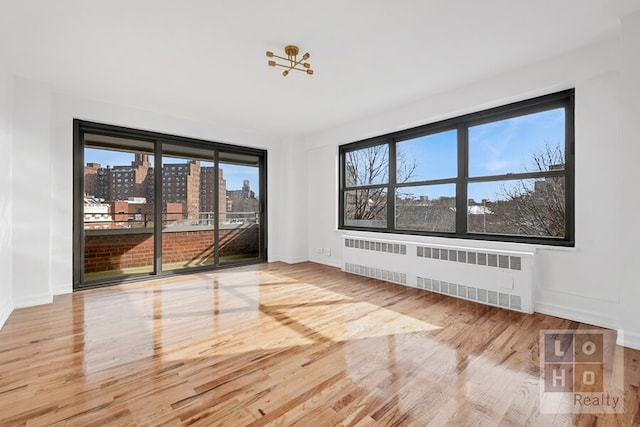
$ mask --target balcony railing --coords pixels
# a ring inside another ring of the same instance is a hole
[[[154,215],[150,212],[132,214],[122,213],[109,214],[107,218],[101,219],[97,219],[93,213],[85,213],[84,228],[93,230],[106,229],[144,229],[153,228],[154,224]],[[191,227],[201,227],[214,228],[217,214],[214,212],[185,212],[167,213],[162,213],[162,224],[163,228],[180,227],[180,228]],[[220,228],[233,228],[243,226],[259,224],[259,212],[251,211],[253,212],[225,212],[220,215],[221,219],[220,224]]]

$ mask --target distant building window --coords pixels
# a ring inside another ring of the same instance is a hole
[[[573,188],[574,170],[573,137],[574,91],[569,90],[432,124],[346,145],[340,147],[340,181],[339,226],[343,229],[363,230],[462,238],[521,242],[573,246],[574,241]]]

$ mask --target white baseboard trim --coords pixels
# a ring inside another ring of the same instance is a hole
[[[562,318],[596,326],[617,330],[620,325],[620,320],[606,314],[592,311],[581,310],[576,308],[557,304],[539,302],[535,302],[535,312]]]
[[[14,307],[11,301],[5,301],[0,307],[0,329],[4,325],[6,321],[9,317],[13,311]]]
[[[631,349],[640,350],[640,333],[636,333],[621,329],[618,332],[618,337],[617,344]]]
[[[57,295],[69,294],[73,292],[73,289],[71,285],[72,281],[68,281],[70,282],[64,284],[58,285],[53,285],[52,288],[52,293],[54,296]]]
[[[48,293],[44,294],[20,298],[14,298],[14,308],[20,308],[29,307],[39,305],[53,303],[53,293]]]
[[[338,260],[333,259],[326,257],[328,258],[311,258],[310,261],[315,263],[338,268],[342,268],[342,263]]]
[[[306,262],[310,260],[306,257],[295,257],[293,258],[280,258],[280,261],[284,262],[288,264],[294,264],[304,262]]]

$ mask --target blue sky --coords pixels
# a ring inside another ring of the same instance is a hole
[[[546,144],[564,146],[564,109],[556,109],[472,127],[469,130],[469,176],[475,177],[516,173],[536,170],[532,163],[533,155],[544,150]],[[426,180],[456,177],[457,171],[457,160],[456,130],[449,131],[397,143],[397,153],[409,163],[416,159],[417,165],[412,180]],[[467,196],[479,202],[484,198],[494,201],[503,184],[509,185],[509,181],[502,183],[486,183],[470,185]],[[426,195],[431,199],[443,196],[452,196],[450,187],[432,186],[415,188],[415,196]]]
[[[404,163],[412,165],[415,160],[417,166],[411,180],[414,181],[419,181],[435,179],[454,178],[457,174],[457,130],[453,130],[400,142],[396,145],[398,159],[404,159]],[[399,180],[402,180],[403,176],[398,176]]]
[[[227,190],[238,190],[242,188],[243,180],[249,180],[251,189],[258,195],[259,186],[258,183],[258,167],[236,165],[221,163],[221,167],[223,170],[223,176],[227,183]],[[85,148],[85,163],[99,163],[104,167],[108,166],[130,165],[134,158],[134,154],[130,152],[124,152],[109,150],[104,150],[89,148]],[[163,158],[163,164],[168,164],[186,163],[188,160],[176,158]],[[212,162],[201,162],[201,166],[213,166]],[[150,156],[150,161],[153,162],[153,156]]]
[[[532,164],[532,158],[534,154],[543,151],[546,144],[560,144],[564,147],[564,109],[556,109],[472,127],[469,130],[469,159],[470,157],[469,176],[481,176],[523,172],[536,170]]]

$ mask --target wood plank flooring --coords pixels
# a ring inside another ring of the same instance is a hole
[[[614,415],[541,413],[539,338],[541,329],[595,329],[589,326],[541,314],[528,315],[484,306],[424,291],[342,273],[337,269],[310,263],[291,265],[272,263],[91,290],[55,297],[53,304],[15,310],[0,332],[0,426],[108,426],[265,426],[498,426],[629,426],[640,425],[640,352],[616,347],[617,363],[623,365],[624,413]]]

